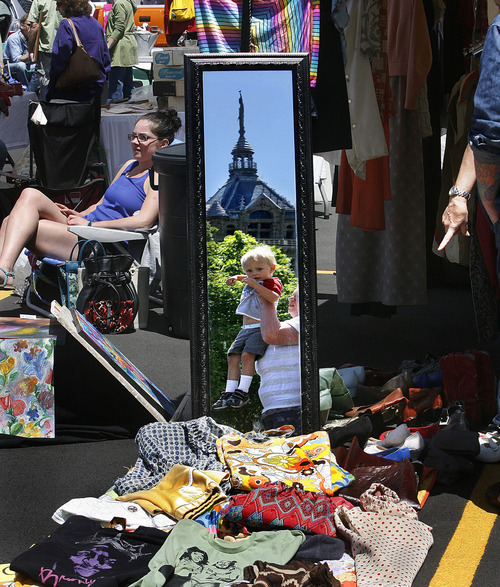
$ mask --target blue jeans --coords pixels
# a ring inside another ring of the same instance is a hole
[[[293,425],[295,429],[294,435],[300,435],[302,428],[302,417],[301,408],[297,406],[293,407],[281,409],[274,409],[268,410],[264,413],[262,415],[261,419],[265,430],[276,428],[278,428],[284,425]]]
[[[39,88],[38,77],[37,73],[35,71],[30,77],[28,74],[28,69],[25,62],[18,62],[16,63],[9,63],[9,67],[11,74],[14,79],[22,84],[27,87],[28,91],[36,92]]]
[[[131,96],[133,88],[133,74],[132,67],[111,67],[108,79],[108,102],[116,100],[129,99]]]

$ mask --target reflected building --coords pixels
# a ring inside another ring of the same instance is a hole
[[[244,105],[240,90],[239,105],[239,137],[232,151],[232,161],[229,165],[229,177],[225,184],[211,197],[207,200],[206,209],[207,222],[218,229],[214,237],[216,241],[222,241],[227,235],[231,235],[238,230],[253,236],[264,244],[277,246],[294,261],[296,252],[295,208],[287,199],[279,194],[258,176],[256,164],[253,159],[254,151],[245,138],[244,117]]]

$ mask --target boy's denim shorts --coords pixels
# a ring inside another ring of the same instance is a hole
[[[242,328],[228,350],[226,354],[241,354],[245,352],[253,354],[260,358],[265,352],[268,346],[268,344],[263,341],[261,333],[260,326],[252,328]]]

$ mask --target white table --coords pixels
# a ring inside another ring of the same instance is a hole
[[[114,106],[113,104],[109,110],[102,109],[101,128],[101,143],[104,149],[108,171],[109,180],[112,180],[124,162],[132,158],[132,153],[129,141],[127,135],[132,132],[135,124],[139,118],[148,112],[148,110],[126,111],[131,108],[125,104],[121,104]],[[176,138],[183,141],[185,140],[184,126],[185,112],[179,112],[178,114],[182,122],[182,126],[176,134]]]
[[[9,109],[9,117],[0,112],[0,137],[8,148],[17,148],[29,146],[28,125],[28,116],[29,102],[36,99],[36,94],[33,92],[26,92],[21,96],[13,96],[10,98],[11,102]]]

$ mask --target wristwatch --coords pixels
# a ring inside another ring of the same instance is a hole
[[[471,193],[467,191],[458,189],[456,186],[452,186],[449,191],[449,195],[450,197],[458,195],[466,199],[467,200],[469,200],[471,196]]]

